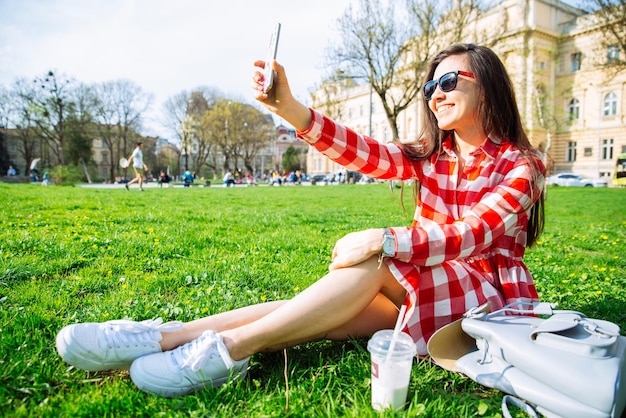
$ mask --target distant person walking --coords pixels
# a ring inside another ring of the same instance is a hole
[[[136,147],[128,160],[130,165],[131,162],[135,173],[135,178],[129,181],[125,186],[127,190],[129,190],[129,186],[134,183],[137,182],[141,191],[144,191],[143,186],[143,178],[144,174],[149,168],[144,164],[143,159],[142,146],[142,142],[138,142]]]
[[[16,175],[16,171],[14,167],[10,165],[7,171],[7,176],[14,176]]]

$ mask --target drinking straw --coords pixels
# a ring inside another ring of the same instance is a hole
[[[396,345],[397,338],[401,330],[401,327],[406,309],[406,305],[403,304],[400,309],[399,313],[393,332],[392,337],[386,358],[385,359],[385,363],[387,363],[391,357],[391,355],[394,349],[395,343]]]

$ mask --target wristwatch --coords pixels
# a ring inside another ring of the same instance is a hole
[[[397,250],[397,246],[396,239],[393,233],[387,228],[385,228],[383,237],[382,246],[381,257],[395,257]]]

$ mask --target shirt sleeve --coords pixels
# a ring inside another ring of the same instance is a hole
[[[533,176],[533,171],[527,159],[521,157],[498,185],[490,190],[460,218],[449,224],[440,224],[433,222],[423,225],[413,225],[409,227],[398,227],[392,228],[398,240],[398,252],[394,258],[412,264],[430,266],[439,264],[447,260],[466,258],[484,253],[497,241],[508,235],[518,244],[526,245],[526,230],[530,209],[539,198],[543,187],[543,175],[538,179]]]
[[[399,146],[393,143],[383,144],[369,137],[359,134],[353,130],[337,123],[311,108],[312,119],[311,124],[306,130],[297,132],[299,137],[332,160],[350,170],[357,171],[373,178],[388,180],[404,180],[418,178],[420,163],[408,159],[402,152]]]

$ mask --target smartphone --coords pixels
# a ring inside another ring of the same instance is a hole
[[[281,26],[278,22],[271,36],[267,57],[265,62],[264,75],[264,84],[263,89],[264,93],[268,93],[272,88],[274,83],[275,73],[272,68],[272,61],[276,59]]]

